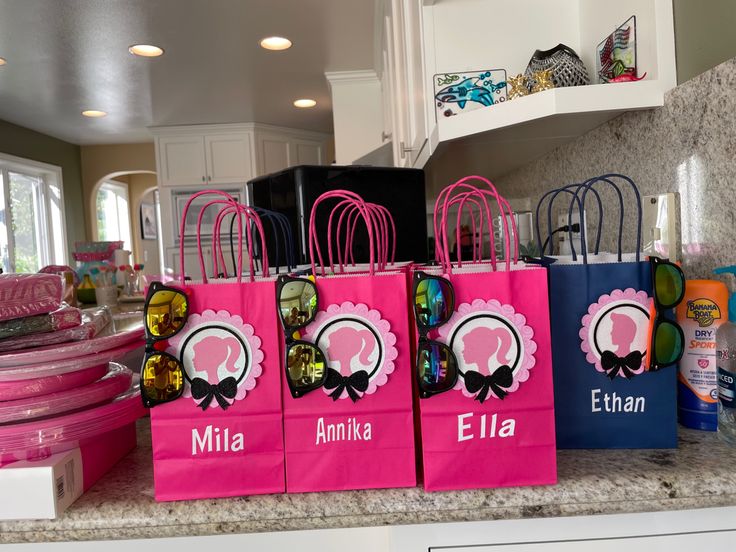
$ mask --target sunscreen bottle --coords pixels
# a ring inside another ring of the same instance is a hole
[[[678,419],[681,424],[690,428],[711,431],[716,431],[718,424],[718,392],[716,358],[716,333],[719,326],[727,320],[728,289],[724,283],[713,280],[687,280],[685,288],[686,292],[684,299],[677,307],[677,320],[684,333],[684,354],[678,365]]]

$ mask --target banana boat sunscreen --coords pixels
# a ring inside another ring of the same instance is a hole
[[[720,325],[728,319],[728,289],[724,283],[713,280],[687,280],[685,298],[677,308],[677,320],[684,333],[685,352],[678,366],[678,420],[685,427],[716,432],[718,419],[717,409],[718,401],[718,391],[716,361],[716,331]]]

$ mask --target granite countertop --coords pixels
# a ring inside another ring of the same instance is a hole
[[[147,418],[139,421],[139,446],[88,491],[57,520],[0,522],[0,543],[145,538],[388,525],[659,511],[736,505],[736,449],[727,447],[712,433],[680,429],[680,448],[676,450],[639,450],[559,451],[559,483],[555,486],[426,493],[419,488],[242,497],[226,499],[157,503],[153,497],[150,431]]]

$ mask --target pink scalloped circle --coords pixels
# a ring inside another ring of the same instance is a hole
[[[535,366],[536,362],[534,355],[537,349],[537,343],[533,340],[534,330],[526,324],[526,318],[522,313],[517,313],[511,305],[503,304],[496,300],[485,301],[481,299],[476,299],[471,303],[464,303],[459,305],[448,322],[438,329],[440,343],[449,344],[458,329],[464,325],[465,321],[479,313],[491,313],[504,319],[516,332],[521,345],[519,353],[522,359],[520,364],[513,373],[513,384],[505,391],[512,393],[518,390],[521,383],[527,381],[529,377],[529,370]],[[456,342],[453,349],[462,373],[469,370],[463,357],[463,352]],[[466,388],[461,376],[453,389],[460,391],[468,398],[474,398],[478,393],[470,393]],[[488,396],[499,398],[491,389]],[[494,357],[495,353],[489,359]]]
[[[378,360],[378,367],[370,378],[368,387],[364,394],[374,394],[378,388],[387,383],[389,374],[393,372],[395,368],[394,362],[398,355],[396,347],[396,337],[391,331],[390,323],[381,317],[380,312],[361,303],[357,304],[347,301],[340,304],[330,304],[327,309],[318,311],[313,322],[305,328],[303,339],[313,342],[324,326],[339,319],[344,319],[349,328],[351,320],[355,324],[371,327],[379,337],[384,358]],[[345,357],[351,364],[351,370],[367,368],[361,362],[362,350]],[[334,368],[333,364],[339,360],[330,358],[330,351],[322,344],[318,344],[327,357],[328,365]],[[339,398],[344,399],[348,397],[347,391],[343,391]],[[340,371],[345,375],[342,364],[340,361]],[[332,390],[324,388],[325,393],[330,394]],[[324,335],[320,341],[324,341]]]
[[[240,336],[246,345],[249,365],[245,367],[246,373],[239,383],[236,396],[230,403],[244,399],[249,391],[255,388],[257,379],[261,376],[264,354],[261,348],[261,339],[256,335],[253,327],[249,324],[245,323],[239,315],[231,315],[227,310],[216,311],[209,309],[200,314],[190,314],[184,329],[169,340],[166,351],[177,358],[181,358],[180,349],[187,337],[194,331],[205,325],[218,325],[226,327]],[[197,370],[183,360],[189,378],[199,377],[205,379],[210,383],[216,383],[229,375],[238,376],[228,370],[224,362],[216,368],[218,373],[219,380],[204,370]],[[190,384],[186,381],[183,396],[192,399],[197,404],[202,401],[197,401],[192,398]],[[219,407],[217,401],[211,401],[209,408]]]
[[[581,340],[581,349],[586,355],[586,360],[595,367],[596,371],[604,374],[606,370],[602,367],[600,356],[595,350],[591,341],[591,327],[596,319],[598,314],[601,310],[614,304],[619,302],[623,306],[629,304],[642,305],[648,312],[651,305],[652,299],[645,291],[638,291],[632,288],[628,288],[624,290],[616,289],[607,294],[601,295],[596,302],[589,305],[588,313],[582,317],[579,333]],[[645,371],[644,360],[638,369],[633,371],[636,374],[640,374]],[[626,377],[620,370],[616,377]],[[636,331],[641,334],[641,328]],[[648,335],[648,327],[646,332]]]

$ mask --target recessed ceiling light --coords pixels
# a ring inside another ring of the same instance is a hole
[[[154,45],[142,44],[137,44],[129,47],[129,51],[131,54],[143,57],[157,57],[163,55],[164,51],[163,49]]]
[[[281,50],[286,50],[292,46],[292,42],[288,39],[284,37],[272,36],[264,38],[260,41],[260,46],[265,49],[278,51]]]
[[[293,102],[293,105],[299,108],[310,108],[315,106],[317,102],[315,100],[311,99],[298,99]]]
[[[86,111],[82,111],[82,115],[86,116],[87,117],[96,118],[105,117],[107,114],[107,112],[99,110],[84,110]]]
[[[7,61],[3,58],[0,57],[0,66],[6,65],[7,63]]]

